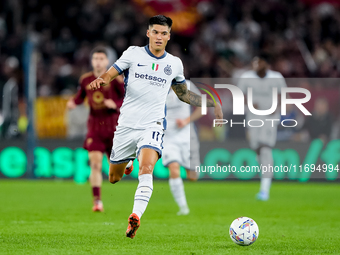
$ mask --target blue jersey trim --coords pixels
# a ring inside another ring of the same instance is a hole
[[[167,114],[167,107],[165,104],[164,112],[163,127],[164,130],[166,130],[167,126],[167,122],[166,118]]]
[[[136,158],[128,158],[126,159],[115,161],[110,160],[110,163],[115,164],[119,164],[129,162],[131,159],[132,161]]]
[[[161,148],[164,149],[163,144],[164,140],[162,139],[164,138],[164,134],[163,132],[161,139],[162,140],[161,144]]]
[[[124,93],[124,97],[125,97],[128,84],[129,69],[125,69],[127,70],[124,70],[124,88],[125,92]]]
[[[115,63],[112,65],[119,73],[120,74],[124,73],[123,72]]]
[[[174,78],[172,81],[172,85],[180,84],[185,83],[185,80],[181,81],[176,81]]]
[[[149,48],[149,45],[147,45],[144,47],[147,53],[152,57],[157,59],[161,59],[165,57],[167,54],[166,50],[163,55],[159,57],[157,57],[152,53],[151,52]]]
[[[158,153],[158,157],[161,158],[162,156],[162,152],[159,148],[152,146],[148,145],[144,145],[140,147],[137,153],[137,157],[138,159],[141,149],[146,148],[152,149],[156,151]]]

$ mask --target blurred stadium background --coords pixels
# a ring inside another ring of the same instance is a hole
[[[290,114],[300,120],[297,129],[279,130],[277,147],[283,149],[294,149],[298,155],[300,164],[318,161],[337,164],[340,157],[340,146],[338,141],[340,134],[339,102],[340,96],[340,10],[338,1],[304,0],[265,0],[261,1],[243,0],[183,0],[179,1],[153,0],[99,0],[71,1],[15,0],[0,2],[0,100],[0,122],[1,126],[0,155],[0,177],[16,178],[23,177],[73,178],[79,182],[85,182],[89,172],[86,152],[81,148],[85,134],[88,108],[84,105],[71,112],[66,112],[66,101],[76,92],[79,76],[90,70],[89,53],[95,46],[102,45],[108,47],[111,63],[130,45],[144,45],[148,43],[145,34],[148,17],[160,13],[170,16],[174,21],[171,38],[167,50],[184,61],[186,78],[236,78],[251,68],[250,64],[254,55],[262,50],[272,55],[272,69],[280,72],[289,80],[288,85],[303,87],[311,91],[312,99],[306,105],[307,109],[316,113],[307,119],[295,109],[290,109]],[[248,147],[243,128],[225,128],[216,133],[206,123],[214,116],[210,113],[197,122],[200,138],[204,145],[201,152],[203,163],[210,148],[216,147],[216,143],[227,142],[225,146],[233,153],[237,150]],[[155,176],[161,178],[168,177],[167,171],[159,163]],[[230,97],[226,93],[224,106],[226,114],[231,111]],[[337,180],[337,172],[327,179]],[[227,176],[216,176],[217,180]],[[105,163],[104,172],[108,171]],[[319,179],[325,179],[323,174]]]

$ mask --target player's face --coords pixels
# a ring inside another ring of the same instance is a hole
[[[170,28],[167,26],[155,24],[155,25],[149,27],[149,28],[147,31],[147,36],[149,37],[149,41],[150,45],[153,49],[157,51],[161,51],[164,50],[167,44],[167,43],[170,39]]]
[[[258,72],[265,71],[268,67],[268,65],[266,61],[257,57],[256,56],[253,60],[252,64],[253,68],[254,71]]]
[[[97,52],[92,55],[92,66],[95,71],[99,71],[106,70],[107,67],[109,63],[108,59],[105,53]]]

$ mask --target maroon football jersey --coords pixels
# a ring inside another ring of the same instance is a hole
[[[90,83],[97,78],[94,75],[92,71],[81,76],[79,82],[79,86],[78,91],[74,98],[74,102],[77,104],[82,104],[86,96],[90,107],[90,113],[88,121],[88,133],[96,133],[101,132],[101,136],[107,136],[111,135],[113,138],[113,132],[115,131],[119,115],[119,110],[123,102],[124,95],[125,91],[122,77],[118,77],[111,82],[111,83],[96,90],[92,90],[89,86]],[[111,99],[117,104],[117,109],[111,109],[107,108],[104,104],[104,99]]]

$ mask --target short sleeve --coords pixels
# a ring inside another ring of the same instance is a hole
[[[124,70],[128,69],[131,67],[133,54],[133,50],[135,47],[136,46],[132,46],[125,50],[122,55],[113,65],[113,67],[120,73],[118,74],[122,74]]]
[[[178,58],[178,69],[176,77],[173,79],[172,84],[180,84],[185,82],[184,71],[184,69],[182,61]]]

